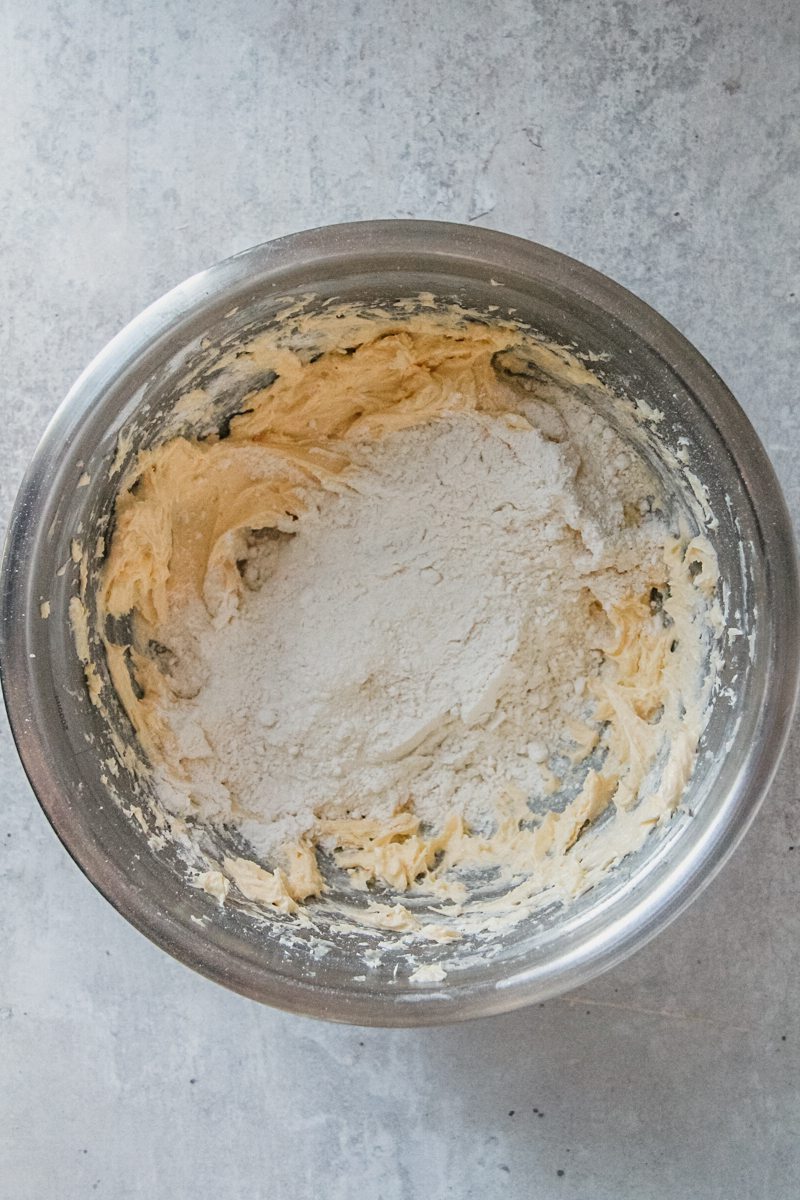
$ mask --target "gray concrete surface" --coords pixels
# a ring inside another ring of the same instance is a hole
[[[372,216],[423,216],[472,221],[535,238],[582,258],[630,286],[690,336],[736,391],[773,455],[795,518],[800,517],[800,429],[798,425],[800,12],[793,0],[584,1],[349,0],[303,3],[255,1],[5,0],[0,9],[0,487],[5,512],[42,427],[72,379],[100,346],[145,303],[194,270],[259,240],[327,221]],[[41,817],[4,730],[0,805],[0,1194],[14,1200],[169,1197],[484,1198],[583,1200],[790,1198],[800,1194],[800,887],[800,738],[792,745],[757,823],[732,862],[686,916],[624,966],[570,996],[505,1018],[435,1031],[379,1031],[329,1027],[259,1008],[189,973],[131,930],[78,874]]]

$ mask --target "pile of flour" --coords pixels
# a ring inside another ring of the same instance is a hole
[[[177,737],[189,782],[164,784],[167,802],[206,820],[234,823],[264,857],[312,827],[317,816],[386,817],[407,803],[434,829],[456,808],[478,829],[485,827],[499,791],[511,782],[535,799],[553,791],[552,769],[577,760],[575,730],[591,720],[590,678],[597,673],[611,632],[606,609],[644,587],[663,551],[666,527],[651,511],[656,484],[644,465],[601,417],[572,397],[569,404],[522,403],[518,415],[458,414],[351,448],[354,466],[340,492],[309,492],[296,532],[254,536],[239,565],[247,587],[235,617],[217,629],[202,610],[186,617],[184,648],[196,665],[194,693],[164,704],[162,714]]]

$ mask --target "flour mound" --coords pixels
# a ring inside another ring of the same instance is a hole
[[[433,830],[455,810],[474,828],[489,831],[498,794],[511,784],[534,800],[555,790],[554,765],[575,761],[575,746],[592,714],[589,681],[598,674],[610,628],[605,610],[644,587],[662,556],[667,529],[656,517],[645,516],[654,481],[605,422],[579,402],[545,406],[532,401],[515,413],[454,415],[351,448],[353,466],[339,492],[310,489],[295,529],[252,538],[239,564],[246,586],[237,614],[218,629],[200,604],[183,617],[185,658],[199,664],[197,694],[163,704],[162,715],[176,735],[190,782],[182,786],[194,815],[205,820],[233,822],[265,858],[313,828],[316,818],[362,817],[384,820],[408,805]]]

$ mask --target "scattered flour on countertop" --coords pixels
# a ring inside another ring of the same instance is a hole
[[[194,682],[162,712],[178,738],[190,782],[166,784],[172,808],[188,802],[202,819],[233,822],[265,857],[312,826],[317,815],[385,818],[411,799],[416,814],[436,828],[455,807],[477,828],[485,827],[496,791],[511,782],[535,798],[552,791],[549,761],[575,752],[570,725],[591,715],[586,679],[597,673],[610,628],[604,609],[644,586],[662,556],[667,526],[649,511],[655,486],[652,476],[603,419],[574,399],[563,405],[521,405],[530,423],[514,415],[459,414],[350,448],[356,466],[340,494],[311,490],[296,533],[256,534],[240,566],[248,586],[237,616],[217,629],[200,606],[182,620],[181,658],[195,663]]]

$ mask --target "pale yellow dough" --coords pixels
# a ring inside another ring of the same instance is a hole
[[[498,380],[492,357],[520,346],[520,331],[508,326],[448,322],[424,315],[402,320],[353,318],[337,328],[331,317],[320,338],[330,349],[315,360],[266,338],[249,349],[253,365],[269,365],[279,376],[271,386],[248,395],[225,440],[175,437],[141,455],[118,492],[114,533],[98,587],[99,628],[105,631],[107,619],[133,616],[131,644],[104,641],[110,676],[149,763],[179,776],[183,769],[170,728],[161,715],[174,685],[149,648],[167,639],[189,607],[201,603],[217,623],[234,617],[243,585],[238,563],[250,530],[291,530],[302,514],[309,489],[342,489],[350,467],[350,446],[461,412],[505,414],[509,422],[525,420],[514,409],[514,390]],[[561,898],[576,895],[643,842],[651,828],[677,807],[693,766],[709,692],[703,669],[702,613],[712,604],[716,562],[706,539],[679,534],[665,539],[663,559],[652,579],[607,614],[613,632],[604,646],[605,669],[589,683],[594,719],[575,731],[576,758],[591,754],[605,725],[608,751],[599,769],[589,770],[579,794],[565,809],[534,819],[524,794],[511,788],[492,800],[497,812],[492,834],[476,834],[456,812],[446,816],[439,829],[424,828],[410,806],[384,821],[326,815],[302,842],[285,846],[274,869],[229,855],[198,884],[224,903],[231,884],[250,901],[288,913],[325,890],[315,846],[327,846],[358,888],[380,881],[400,893],[416,888],[450,902],[450,913],[468,912],[469,896],[456,877],[467,866],[500,866],[509,884],[505,895],[482,907],[484,921],[527,905],[546,893]],[[531,340],[525,351],[542,372],[566,387],[598,387],[596,377],[574,358]],[[86,646],[85,615],[78,600],[71,615],[95,700],[101,685]],[[374,908],[368,921],[391,928],[412,928],[406,908]],[[660,748],[668,747],[658,787],[642,790]],[[182,412],[200,411],[205,397],[195,392],[181,400]],[[649,587],[664,591],[663,615],[653,614]],[[616,815],[595,832],[594,823],[611,808]],[[439,939],[455,936],[452,927],[442,926]],[[682,654],[670,653],[679,638]]]

